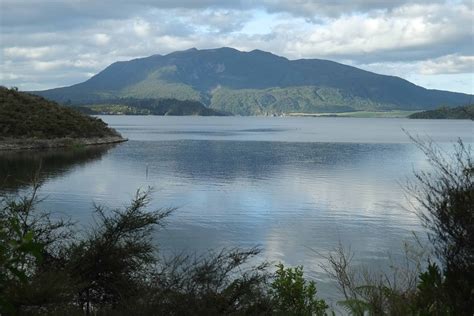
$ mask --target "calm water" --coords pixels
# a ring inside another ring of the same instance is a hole
[[[304,265],[309,275],[319,281],[320,292],[327,298],[335,297],[334,289],[319,268],[322,259],[317,253],[328,254],[339,242],[356,252],[356,262],[380,267],[401,254],[403,240],[409,240],[412,232],[421,232],[417,218],[403,207],[406,203],[401,184],[412,175],[412,171],[429,167],[423,156],[411,143],[402,128],[415,135],[428,136],[445,146],[459,137],[473,144],[474,123],[470,121],[444,121],[392,119],[306,118],[103,116],[104,120],[131,140],[118,146],[92,148],[74,153],[57,151],[42,153],[0,154],[0,170],[3,181],[3,187],[9,190],[23,189],[23,184],[12,179],[25,180],[42,160],[44,184],[41,193],[46,199],[42,206],[77,220],[85,227],[91,219],[92,202],[119,208],[129,201],[137,188],[154,187],[153,207],[178,207],[165,229],[156,235],[163,252],[201,252],[215,248],[260,246],[263,250],[262,258],[291,265]]]

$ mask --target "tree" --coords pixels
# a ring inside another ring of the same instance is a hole
[[[427,232],[432,249],[430,253],[438,261],[424,261],[422,252],[416,253],[414,257],[406,252],[406,267],[392,267],[393,275],[383,274],[375,277],[373,271],[355,270],[351,264],[352,254],[345,252],[341,245],[336,253],[328,256],[329,265],[323,267],[338,283],[339,287],[346,299],[339,304],[353,315],[473,315],[474,311],[474,168],[471,148],[460,140],[455,144],[451,154],[432,142],[410,137],[426,156],[431,168],[427,171],[415,171],[415,181],[410,181],[406,187],[407,195],[412,198],[412,209],[416,212]]]
[[[261,252],[256,247],[247,250],[237,249],[224,249],[220,251],[213,251],[200,255],[178,255],[161,261],[153,275],[149,290],[145,297],[147,307],[145,315],[157,314],[162,315],[271,315],[272,309],[272,304],[267,292],[270,275],[266,270],[269,265],[265,262],[255,265],[249,264],[250,259],[254,258]]]
[[[97,225],[88,233],[86,238],[70,246],[67,250],[67,266],[78,289],[76,296],[77,303],[85,309],[88,316],[92,309],[103,308],[101,309],[113,308],[126,298],[132,297],[139,292],[139,289],[149,273],[151,268],[156,262],[154,245],[151,239],[151,235],[155,226],[162,225],[162,220],[171,213],[172,209],[150,211],[146,209],[150,201],[149,191],[137,191],[136,195],[131,204],[123,210],[107,210],[100,206],[95,206],[95,212],[97,216]]]
[[[68,240],[70,233],[69,229],[72,223],[68,221],[58,220],[52,220],[50,213],[36,209],[37,200],[37,191],[40,186],[40,182],[34,181],[31,191],[27,196],[19,198],[3,197],[0,207],[0,294],[3,308],[7,308],[11,314],[17,313],[28,308],[33,305],[40,306],[45,303],[44,296],[48,297],[48,301],[53,301],[63,294],[55,282],[56,278],[49,278],[48,282],[44,283],[45,278],[39,279],[38,275],[44,276],[51,265],[60,259],[60,244]],[[41,291],[48,287],[53,290],[46,293]],[[60,272],[56,271],[54,275],[58,276]]]
[[[285,268],[283,264],[277,264],[277,270],[275,273],[275,277],[271,286],[270,292],[274,306],[274,312],[279,315],[290,315],[309,316],[311,315],[322,316],[326,315],[326,311],[328,307],[324,300],[318,299],[316,296],[316,285],[314,281],[307,282],[303,276],[303,267],[299,266],[294,268]]]
[[[33,240],[34,236],[32,231],[27,231],[24,235],[21,231],[19,218],[15,217],[11,218],[6,218],[0,215],[0,313],[12,313],[16,310],[8,293],[12,285],[17,285],[27,282],[28,266],[29,261],[36,260],[41,260],[42,245]]]
[[[411,137],[417,146],[423,151],[432,167],[430,171],[419,171],[415,173],[416,182],[409,184],[407,188],[409,193],[416,201],[414,208],[423,225],[427,229],[429,239],[433,246],[434,253],[441,263],[444,277],[443,286],[445,297],[444,303],[450,307],[453,314],[464,315],[472,315],[474,311],[474,164],[471,147],[467,146],[460,140],[456,143],[452,154],[446,153],[437,145],[430,141],[424,141],[417,138]]]
[[[260,253],[259,249],[226,249],[201,255],[179,255],[166,258],[158,257],[156,241],[152,240],[153,232],[174,209],[149,210],[150,191],[137,191],[136,196],[127,207],[120,209],[108,209],[95,205],[95,225],[81,234],[75,231],[72,222],[52,219],[51,213],[39,210],[37,195],[38,185],[34,185],[29,196],[2,200],[0,211],[0,305],[2,314],[15,315],[134,315],[325,315],[327,304],[316,297],[316,283],[304,280],[302,267],[285,268],[281,265],[274,275],[267,271],[268,263],[250,264],[250,260]]]

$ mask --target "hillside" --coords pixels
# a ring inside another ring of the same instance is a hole
[[[105,99],[129,97],[136,98],[170,98],[199,101],[214,109],[244,115],[277,114],[281,113],[346,112],[352,111],[419,110],[435,109],[441,105],[456,106],[468,103],[470,96],[466,94],[424,89],[398,77],[381,75],[327,60],[311,59],[291,60],[258,50],[243,52],[230,48],[202,50],[193,49],[114,63],[85,82],[68,87],[34,92],[59,102],[70,102],[74,104],[83,104]]]
[[[83,113],[92,114],[130,115],[159,115],[182,116],[188,115],[199,116],[226,116],[228,114],[205,107],[201,102],[190,100],[164,99],[144,99],[122,98],[112,100],[100,101],[99,104],[85,105],[76,108]]]
[[[3,87],[0,87],[0,143],[4,145],[13,141],[17,143],[22,143],[26,146],[30,146],[29,141],[34,140],[35,144],[30,144],[33,147],[39,146],[41,139],[43,147],[57,147],[67,144],[62,142],[61,143],[47,142],[49,140],[78,140],[81,144],[114,142],[123,140],[115,130],[108,128],[106,123],[99,119],[88,116],[79,112],[74,109],[62,106],[38,96]],[[8,145],[8,149],[16,146]]]
[[[443,107],[433,110],[418,112],[413,114],[409,116],[409,118],[416,119],[467,119],[474,120],[474,105],[469,105],[467,106],[456,107],[454,108]]]

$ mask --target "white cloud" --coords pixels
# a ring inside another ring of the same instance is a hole
[[[146,37],[150,35],[151,28],[150,23],[142,19],[137,19],[133,24],[133,29],[136,35],[137,35],[140,37]]]
[[[66,1],[44,0],[35,2],[24,0],[3,0],[1,4],[1,24],[2,58],[0,64],[1,84],[13,85],[54,87],[76,83],[89,77],[117,60],[124,60],[156,54],[163,54],[192,47],[205,48],[228,46],[243,50],[261,49],[290,58],[323,58],[346,62],[372,71],[398,75],[407,78],[415,74],[426,75],[472,72],[472,57],[474,53],[472,22],[474,18],[473,5],[470,1],[455,1],[395,0],[391,1],[371,0],[342,1],[336,0],[308,1],[252,0],[232,1],[204,0],[193,1],[189,0],[162,1],[140,0],[134,2],[105,0],[101,1],[77,0]]]
[[[419,49],[426,50],[433,46],[433,51],[423,51],[422,54],[429,55],[438,53],[436,46],[445,46],[441,48],[455,50],[461,47],[452,47],[452,43],[461,40],[469,40],[473,35],[473,28],[466,28],[472,18],[472,11],[467,10],[465,6],[458,6],[448,7],[437,5],[429,5],[421,7],[420,5],[408,5],[389,12],[378,12],[368,15],[352,15],[329,20],[323,24],[316,24],[309,28],[303,29],[297,26],[302,22],[295,22],[289,25],[282,25],[276,29],[277,34],[293,34],[293,41],[288,43],[288,48],[292,53],[302,56],[316,56],[337,58],[341,56],[365,59],[375,58],[383,61],[384,52],[412,51],[415,56]],[[387,59],[396,59],[396,55],[387,53]],[[406,59],[404,55],[400,53],[400,59]],[[359,55],[369,55],[364,57]]]
[[[421,63],[420,73],[424,75],[444,74],[467,73],[474,73],[474,56],[460,56],[455,54],[441,57],[436,59],[430,60],[425,61]]]
[[[245,12],[234,10],[206,10],[198,14],[194,14],[190,17],[186,19],[189,23],[202,26],[207,30],[211,32],[224,33],[229,33],[241,30],[247,22],[251,19],[252,15],[247,12]]]
[[[41,58],[52,52],[53,48],[51,47],[19,47],[13,46],[15,47],[7,47],[3,49],[4,58],[11,59],[36,59]]]
[[[109,44],[110,40],[110,36],[106,34],[102,33],[98,33],[93,36],[94,40],[97,45],[101,46]]]
[[[296,0],[292,1],[278,0],[264,0],[262,1],[254,1],[255,4],[259,3],[270,11],[277,12],[285,12],[290,13],[296,16],[310,18],[327,16],[336,17],[343,15],[355,13],[365,13],[371,11],[388,11],[409,4],[418,4],[425,5],[446,2],[442,0],[352,0],[348,1],[342,0],[320,0],[316,1],[310,0]]]

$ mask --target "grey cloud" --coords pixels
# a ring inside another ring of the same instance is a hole
[[[382,62],[394,65],[406,73],[411,71],[440,73],[469,71],[468,67],[458,67],[460,60],[451,56],[474,56],[472,23],[473,13],[472,5],[458,1],[454,4],[436,3],[419,0],[412,2],[401,0],[388,1],[362,0],[350,1],[292,1],[284,2],[279,0],[247,1],[193,1],[177,0],[161,1],[141,0],[134,2],[104,0],[100,1],[72,0],[68,2],[48,0],[36,1],[2,0],[1,23],[2,59],[0,63],[1,84],[41,89],[80,82],[114,62],[158,53],[163,54],[192,47],[203,48],[230,46],[243,50],[261,49],[291,58],[322,58],[340,61],[347,61],[355,65],[371,65],[372,69],[383,69]],[[241,29],[261,12],[249,10],[253,8],[260,8],[270,12],[270,18],[278,19],[273,28],[267,34],[246,34]],[[308,23],[305,19],[309,17],[313,23],[316,15],[323,16],[320,24]],[[339,15],[367,10],[366,14]],[[420,67],[423,61],[430,69]]]
[[[1,3],[2,12],[8,12],[8,14],[2,14],[1,23],[3,27],[30,27],[41,28],[45,30],[60,27],[71,28],[83,26],[94,21],[103,20],[109,20],[126,19],[140,14],[144,14],[152,9],[203,9],[213,6],[221,8],[226,8],[231,7],[225,3],[233,3],[226,1],[209,0],[189,1],[184,0],[168,1],[139,0],[135,1],[113,0],[103,0],[99,1],[89,0],[72,0],[68,1],[50,0],[3,0]]]
[[[161,1],[149,0],[138,0],[134,1],[122,0],[103,0],[99,1],[89,0],[71,0],[67,1],[53,0],[3,0],[0,4],[2,11],[9,14],[2,14],[1,23],[3,27],[17,27],[17,25],[43,28],[43,30],[52,29],[59,26],[66,28],[72,28],[82,26],[93,21],[112,19],[126,19],[138,14],[146,13],[149,9],[183,9],[187,10],[228,9],[243,11],[259,8],[271,12],[281,12],[313,19],[326,16],[334,17],[344,14],[356,12],[369,12],[373,10],[389,10],[407,4],[423,4],[444,3],[440,0],[392,0],[388,1],[378,0],[354,0],[350,1],[338,0],[297,0],[293,1],[275,0],[242,0],[238,1],[218,0],[165,0]]]
[[[293,1],[277,0],[262,0],[260,1],[253,1],[253,4],[261,7],[270,12],[278,12],[289,13],[295,16],[308,18],[308,21],[319,23],[321,17],[327,17],[334,18],[343,15],[358,13],[367,13],[379,10],[389,11],[398,7],[408,4],[426,4],[443,3],[447,0],[359,0],[353,0],[349,1],[343,0],[297,0]]]
[[[420,66],[421,74],[433,75],[434,74],[444,74],[467,73],[474,73],[474,54],[467,56],[460,55],[454,54],[456,55],[449,55],[440,57],[436,59],[423,61]]]
[[[251,13],[233,10],[224,10],[220,9],[218,10],[206,11],[193,14],[188,16],[187,20],[191,23],[197,25],[201,25],[208,28],[211,32],[224,33],[229,33],[241,30],[244,26],[252,17]]]

